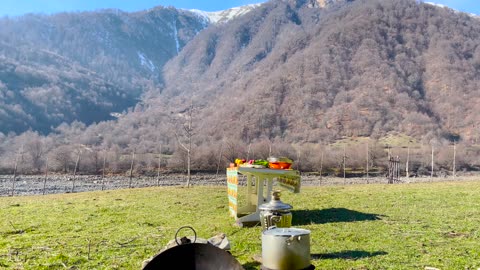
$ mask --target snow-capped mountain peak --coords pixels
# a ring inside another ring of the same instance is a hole
[[[210,12],[193,9],[187,10],[194,13],[204,18],[209,23],[217,24],[218,23],[224,23],[237,17],[244,15],[257,7],[261,5],[262,4],[250,4],[252,5],[247,5],[239,7],[235,7],[230,9],[220,11]]]
[[[426,4],[432,5],[442,8],[448,8],[448,7],[442,4],[438,4],[433,2],[423,2]]]

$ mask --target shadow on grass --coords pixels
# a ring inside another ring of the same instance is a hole
[[[382,215],[373,214],[360,212],[343,208],[330,208],[328,209],[304,210],[293,210],[292,213],[293,216],[292,225],[296,226],[297,225],[322,224],[326,223],[345,222],[364,221],[381,220]]]
[[[258,267],[262,264],[259,262],[253,261],[255,262],[249,262],[245,264],[242,265],[245,270],[255,270],[259,269]]]
[[[387,255],[388,253],[383,251],[371,252],[364,251],[358,250],[348,250],[346,251],[336,252],[332,253],[320,254],[311,254],[311,258],[314,260],[323,259],[338,259],[355,260],[370,257],[380,256],[383,255]]]

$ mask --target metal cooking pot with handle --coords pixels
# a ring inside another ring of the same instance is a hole
[[[178,245],[168,249],[156,255],[142,270],[176,269],[189,270],[244,270],[241,264],[229,253],[210,244],[195,243],[196,237],[196,232],[192,227],[184,226],[179,229],[175,235],[175,240]],[[178,241],[177,236],[178,232],[184,228],[191,229],[195,234],[193,243],[187,243],[183,238]]]
[[[296,270],[311,268],[310,257],[310,231],[308,230],[295,228],[275,228],[273,229],[263,231],[262,236],[262,266],[267,269],[284,270]]]

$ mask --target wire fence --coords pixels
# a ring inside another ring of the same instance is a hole
[[[74,192],[81,192],[94,191],[149,187],[162,186],[185,186],[188,177],[184,174],[161,174],[160,176],[150,177],[144,176],[131,178],[124,176],[106,176],[106,177],[91,175],[76,175],[74,180],[74,175],[51,175],[46,178],[41,176],[23,175],[17,175],[15,178],[15,185],[13,185],[13,175],[0,175],[0,197],[11,196],[39,195],[72,193],[72,186],[75,184]],[[345,178],[341,177],[322,176],[315,174],[303,173],[301,179],[301,186],[321,186],[344,185],[373,184],[386,184],[390,182],[386,176],[366,177],[349,177]],[[396,183],[419,183],[451,181],[480,180],[480,175],[473,173],[469,173],[465,175],[433,177],[400,177]],[[195,186],[226,186],[227,182],[225,174],[219,174],[199,173],[192,175],[191,183]]]
[[[35,195],[93,191],[148,187],[161,186],[178,186],[185,185],[186,181],[186,175],[180,174],[166,174],[159,177],[147,177],[145,176],[132,178],[123,176],[109,176],[102,179],[102,176],[82,175],[52,175],[47,177],[27,175],[17,175],[15,178],[15,186],[13,183],[14,179],[13,175],[0,175],[0,196]],[[222,185],[226,181],[224,177],[213,174],[199,174],[191,176],[195,185]]]

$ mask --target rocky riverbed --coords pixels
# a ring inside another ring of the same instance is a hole
[[[20,196],[31,195],[52,194],[106,190],[149,187],[156,186],[178,186],[185,185],[187,180],[186,175],[182,174],[165,174],[158,177],[145,177],[147,176],[129,178],[125,176],[109,176],[102,179],[102,176],[88,175],[78,175],[74,177],[71,175],[52,175],[47,177],[43,176],[21,175],[17,176],[13,182],[13,175],[0,175],[0,196]],[[315,175],[306,174],[302,176],[302,186],[344,185],[357,184],[372,184],[387,183],[386,177],[356,178],[322,177]],[[194,174],[191,179],[191,184],[195,186],[205,185],[216,186],[226,186],[226,176],[222,174],[217,176],[214,174]],[[449,181],[454,179],[450,177],[421,177],[417,178],[403,178],[400,183]],[[464,176],[455,178],[456,181],[465,180],[474,180],[479,178],[476,176]],[[245,180],[240,175],[240,185],[245,184]]]
[[[16,177],[15,181],[13,181],[13,175],[0,175],[0,196],[22,195],[27,195],[50,194],[80,192],[102,190],[106,190],[160,186],[176,186],[185,185],[187,180],[186,175],[176,174],[169,174],[158,177],[133,177],[133,178],[122,176],[109,176],[102,179],[102,176],[88,175],[78,175],[74,177],[71,175],[53,175],[47,177],[43,176],[21,175]],[[193,185],[224,185],[226,181],[224,176],[206,175],[193,175],[191,181]]]

